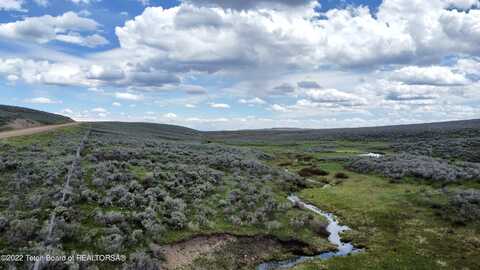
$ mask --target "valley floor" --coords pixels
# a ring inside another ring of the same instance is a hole
[[[448,182],[431,182],[407,176],[399,180],[376,173],[357,173],[350,168],[349,161],[367,153],[395,154],[395,150],[384,140],[355,141],[345,140],[313,141],[275,144],[222,141],[195,142],[163,140],[150,134],[140,137],[127,129],[112,131],[108,125],[87,125],[69,126],[45,133],[0,141],[0,149],[9,155],[0,158],[0,183],[7,188],[0,192],[0,254],[24,251],[65,253],[78,252],[113,252],[127,255],[128,259],[125,264],[99,264],[100,269],[154,269],[159,266],[168,269],[255,269],[261,262],[282,260],[302,255],[311,255],[336,249],[328,242],[325,230],[325,220],[289,203],[286,196],[296,193],[302,200],[336,215],[341,223],[352,229],[341,236],[364,250],[360,253],[331,259],[310,261],[293,266],[295,270],[320,269],[480,269],[480,225],[478,220],[459,220],[451,209],[452,193],[480,189],[480,179]],[[65,170],[71,163],[75,171],[70,188],[74,191],[62,206],[54,201],[61,201],[50,189],[60,191],[63,187]],[[46,242],[45,227],[51,211],[58,212],[52,239]],[[78,162],[72,156],[79,143],[83,147]],[[84,146],[80,137],[91,132]],[[86,265],[87,269],[95,269],[96,265]],[[472,211],[479,211],[474,201]],[[32,172],[43,176],[37,180]],[[50,265],[54,270],[61,265]],[[28,263],[19,266],[29,268]]]
[[[418,182],[411,179],[400,182],[391,180],[380,175],[370,174],[361,174],[350,171],[344,166],[344,159],[372,152],[389,152],[383,142],[358,143],[350,141],[336,141],[337,150],[324,153],[312,153],[304,150],[323,146],[310,143],[282,146],[254,146],[275,156],[274,164],[290,171],[300,171],[304,168],[320,168],[329,173],[325,176],[311,176],[307,179],[310,186],[298,192],[300,198],[326,211],[334,213],[345,224],[353,229],[342,236],[351,240],[356,246],[363,247],[365,251],[351,256],[334,258],[324,261],[318,260],[304,263],[295,267],[294,270],[333,269],[480,269],[480,226],[478,222],[466,224],[456,224],[442,217],[438,208],[444,207],[448,199],[446,193],[460,190],[480,188],[480,181],[468,181],[461,184],[455,183],[440,186],[429,182]],[[348,179],[335,178],[336,173],[347,173]]]

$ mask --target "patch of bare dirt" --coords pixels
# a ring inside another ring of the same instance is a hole
[[[298,240],[280,240],[273,236],[266,235],[250,236],[238,236],[227,234],[215,234],[217,235],[197,236],[187,240],[164,246],[152,245],[150,248],[154,255],[165,260],[162,269],[171,270],[185,269],[206,270],[229,269],[236,270],[253,268],[258,264],[272,258],[285,258],[285,254],[308,255],[316,254],[324,250],[319,247],[314,247]],[[201,263],[199,266],[197,259],[201,259]]]
[[[185,241],[170,245],[159,247],[157,250],[161,252],[165,259],[164,268],[168,270],[177,269],[192,264],[196,258],[217,251],[223,247],[228,243],[236,240],[235,236],[225,235],[214,235],[212,236],[199,236]]]
[[[31,120],[25,119],[16,119],[5,126],[7,127],[7,128],[15,130],[23,129],[41,126],[41,124],[37,122]]]
[[[42,126],[23,129],[17,130],[12,131],[0,132],[0,139],[22,136],[45,132],[64,127],[66,127],[80,124],[75,122],[76,123],[72,123],[57,125]]]

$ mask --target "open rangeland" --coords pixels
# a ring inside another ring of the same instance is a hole
[[[479,121],[467,121],[460,125],[456,122],[433,125],[339,130],[219,132],[204,132],[168,125],[116,123],[112,122],[71,124],[41,133],[0,140],[0,183],[4,188],[0,190],[0,253],[29,255],[118,254],[120,259],[112,261],[73,261],[67,266],[88,269],[273,269],[287,266],[294,269],[478,269],[480,252],[480,166],[478,162],[480,136]],[[45,260],[35,263],[24,260],[4,264],[22,269],[66,269],[66,263]],[[332,221],[331,216],[339,227],[337,240],[333,239]],[[300,202],[291,200],[290,195],[297,195]]]

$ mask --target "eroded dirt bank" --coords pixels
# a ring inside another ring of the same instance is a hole
[[[190,239],[175,243],[170,245],[158,246],[154,249],[162,256],[165,261],[163,267],[168,270],[179,269],[219,269],[218,266],[222,269],[254,269],[256,265],[264,261],[275,259],[284,259],[291,256],[313,254],[321,251],[303,242],[296,240],[281,240],[275,237],[269,235],[257,236],[240,236],[222,233],[218,234],[197,236]]]

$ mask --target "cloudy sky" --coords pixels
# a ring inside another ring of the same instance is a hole
[[[321,128],[366,126],[480,118],[480,0],[285,0],[165,0],[0,0],[0,103],[30,107],[71,116],[77,120],[114,120],[155,122],[177,124],[205,130],[286,127]]]

